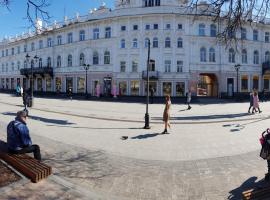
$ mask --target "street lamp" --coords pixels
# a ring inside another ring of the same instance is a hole
[[[86,74],[86,79],[85,77],[86,81],[86,85],[85,96],[87,100],[88,97],[88,81],[87,77],[88,79],[87,73],[90,67],[90,64],[83,64]]]
[[[238,97],[239,89],[239,72],[241,65],[239,64],[237,64],[234,66],[237,74],[237,95]]]
[[[148,50],[147,65],[147,90],[146,105],[145,121],[145,124],[144,129],[150,129],[149,122],[149,115],[148,111],[149,99],[149,74],[150,58],[150,39],[148,39]]]

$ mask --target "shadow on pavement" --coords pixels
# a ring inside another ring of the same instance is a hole
[[[270,184],[264,181],[263,179],[256,182],[257,178],[258,177],[252,176],[254,177],[251,177],[245,181],[237,188],[230,191],[229,194],[228,199],[231,200],[237,200],[242,199],[242,192],[243,192],[250,189],[258,189],[270,186]]]
[[[48,123],[56,124],[65,125],[71,125],[76,123],[67,122],[69,121],[66,120],[52,119],[36,116],[30,115],[29,118],[34,120],[43,122]],[[16,113],[9,112],[6,112],[2,113],[3,115],[16,116]]]
[[[130,138],[133,139],[145,139],[153,137],[160,135],[159,133],[153,133],[151,134],[144,134],[132,137]]]

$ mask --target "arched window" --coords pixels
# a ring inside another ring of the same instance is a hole
[[[178,38],[177,42],[177,46],[178,48],[182,48],[183,46],[183,42],[182,38]]]
[[[205,36],[205,24],[199,24],[199,36]]]
[[[95,51],[93,54],[93,65],[98,65],[99,63],[99,57],[98,52]]]
[[[165,48],[170,48],[171,46],[171,41],[169,37],[168,36],[165,40]]]
[[[210,29],[210,36],[212,37],[216,37],[217,33],[216,29],[216,25],[215,24],[211,24]]]
[[[52,66],[51,63],[51,57],[48,57],[47,60],[47,67],[51,67]]]
[[[200,50],[200,61],[202,62],[206,62],[206,48],[204,47],[203,46]]]
[[[209,51],[209,62],[215,62],[215,49],[214,48],[210,48]]]
[[[34,60],[31,60],[31,68],[34,68]]]
[[[122,39],[120,45],[121,48],[125,48],[125,39]]]
[[[158,48],[158,38],[156,36],[153,40],[153,48]]]
[[[242,63],[246,64],[247,62],[247,51],[248,50],[244,49],[242,51]]]
[[[268,51],[266,51],[265,54],[265,61],[267,61],[265,62],[270,61],[270,52]]]
[[[39,68],[42,68],[42,58],[39,58]]]
[[[229,63],[235,63],[235,53],[234,49],[230,48],[229,51]]]
[[[110,52],[109,51],[105,51],[104,56],[104,64],[110,64]]]
[[[24,61],[24,68],[27,68],[27,61]]]
[[[79,65],[82,66],[85,64],[85,56],[82,52],[80,55],[80,58]]]
[[[20,61],[18,61],[17,64],[17,70],[20,70]]]
[[[147,48],[148,48],[148,46],[150,39],[149,38],[145,38],[144,47]]]
[[[135,39],[133,39],[132,46],[133,48],[137,48],[138,46],[138,41],[135,37]]]
[[[68,55],[68,67],[71,67],[72,65],[72,55]]]
[[[252,63],[256,64],[259,64],[259,53],[256,49],[254,52],[254,57],[253,61],[255,61]]]
[[[57,56],[57,67],[61,67],[61,56],[59,56],[61,55]]]

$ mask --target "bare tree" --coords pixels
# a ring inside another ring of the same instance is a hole
[[[46,10],[50,4],[49,5],[48,0],[27,0],[26,5],[26,18],[30,23],[31,26],[35,27],[35,21],[37,18],[41,18],[43,21],[48,22],[50,18],[49,12]],[[12,0],[0,0],[0,5],[5,6],[9,11],[10,9],[9,7],[12,2]]]
[[[221,24],[223,28],[219,31],[218,38],[221,42],[222,41],[227,44],[230,44],[239,40],[236,36],[236,32],[242,28],[245,24],[253,25],[253,23],[251,22],[267,23],[266,20],[267,14],[269,10],[270,6],[270,0],[208,0],[204,1],[200,0],[190,0],[188,4],[189,11],[193,13],[195,17],[204,15],[209,16],[213,19],[213,22]]]

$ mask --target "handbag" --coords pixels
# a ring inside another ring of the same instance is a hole
[[[260,138],[260,142],[262,146],[260,153],[260,157],[266,160],[269,160],[270,158],[270,129],[268,129],[262,133],[262,137]]]

